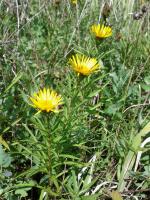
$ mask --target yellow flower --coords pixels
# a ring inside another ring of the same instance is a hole
[[[77,0],[71,0],[72,4],[77,4]]]
[[[96,38],[106,38],[111,36],[112,35],[112,31],[111,27],[98,24],[96,25],[97,24],[92,25],[91,30],[94,34],[95,34]]]
[[[69,62],[74,70],[80,74],[84,75],[88,75],[99,69],[99,65],[96,59],[94,58],[90,58],[83,55],[77,54],[75,55],[73,55],[72,58],[69,59]]]
[[[32,106],[36,108],[40,111],[53,112],[58,112],[58,108],[61,104],[62,106],[62,97],[56,93],[56,92],[49,88],[48,89],[44,88],[43,90],[38,91],[38,92],[33,94],[33,97],[30,97],[30,99],[32,102],[33,103]]]

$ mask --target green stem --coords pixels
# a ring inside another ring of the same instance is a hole
[[[47,113],[46,117],[47,125],[47,137],[46,138],[47,152],[48,157],[47,162],[48,160],[47,167],[49,179],[48,177],[49,185],[50,189],[52,184],[51,181],[51,173],[52,169],[51,164],[51,156],[52,158],[51,151],[51,141],[50,126],[50,122],[49,124],[50,118],[50,113]]]
[[[49,136],[48,141],[48,168],[49,182],[49,187],[51,187],[51,139]]]

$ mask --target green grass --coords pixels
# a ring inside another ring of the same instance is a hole
[[[1,20],[0,27],[0,158],[0,198],[5,200],[46,200],[50,199],[93,200],[108,200],[148,199],[150,194],[148,190],[150,186],[149,176],[150,168],[148,139],[150,130],[149,123],[150,117],[150,63],[150,34],[149,19],[150,1],[112,0],[108,14],[105,20],[104,13],[104,1],[92,0],[79,0],[77,5],[72,4],[70,0],[8,1],[0,1],[0,16]],[[43,87],[51,87],[62,95],[64,103],[61,112],[57,114],[53,113],[48,114],[42,113],[35,115],[37,111],[30,105],[29,95]],[[77,52],[97,59],[102,66],[100,71],[82,79],[73,71],[68,62],[69,58]],[[91,24],[98,23],[99,19],[103,23],[107,21],[112,27],[113,35],[103,41],[99,41],[90,33]],[[133,15],[140,12],[144,4],[147,10],[140,19],[134,19]],[[136,160],[137,154],[139,159]]]

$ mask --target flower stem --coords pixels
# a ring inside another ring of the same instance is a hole
[[[50,122],[49,124],[50,120],[50,117],[49,112],[46,117],[47,125],[47,135],[46,139],[47,149],[47,154],[48,156],[47,163],[48,161],[47,166],[48,176],[49,178],[48,179],[50,189],[52,184],[51,179],[51,172],[52,170],[51,163],[52,165],[51,160],[51,156],[52,158],[51,151],[51,141],[50,126]]]

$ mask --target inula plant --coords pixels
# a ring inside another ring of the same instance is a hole
[[[112,28],[108,26],[106,26],[102,24],[94,24],[93,26],[92,24],[91,31],[95,36],[97,39],[101,39],[109,37],[112,35]]]
[[[0,14],[1,18],[0,29],[0,151],[0,199],[7,200],[104,200],[108,199],[115,200],[144,200],[149,199],[150,177],[149,179],[150,163],[149,155],[150,131],[150,49],[150,21],[149,17],[150,5],[149,0],[121,0],[100,1],[96,0],[56,0],[12,1],[8,0],[0,2]]]
[[[39,92],[33,94],[33,97],[30,97],[30,99],[32,102],[32,106],[36,108],[40,111],[53,112],[59,112],[59,106],[62,105],[62,99],[60,95],[59,95],[53,90],[49,88],[48,89],[44,88],[44,89],[39,91]]]
[[[85,75],[89,75],[94,72],[100,68],[100,66],[97,60],[94,58],[87,57],[83,55],[77,54],[75,55],[73,55],[69,60],[69,62],[71,66],[78,74],[78,75],[80,74]]]

